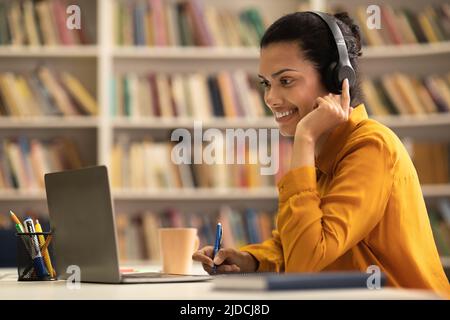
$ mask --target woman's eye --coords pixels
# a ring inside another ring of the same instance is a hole
[[[260,81],[260,85],[264,88],[267,88],[271,85],[267,82],[269,81]]]
[[[280,79],[280,83],[283,85],[287,85],[291,84],[293,80],[291,79]]]

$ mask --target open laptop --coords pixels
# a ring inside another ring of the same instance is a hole
[[[113,207],[107,170],[106,166],[96,166],[61,172],[49,173],[45,175],[45,184],[50,220],[54,236],[53,240],[54,260],[58,278],[67,279],[71,274],[66,271],[69,266],[74,265],[80,268],[82,282],[120,283],[179,282],[204,281],[212,278],[208,275],[177,275],[154,272],[121,274],[119,266],[117,239]]]

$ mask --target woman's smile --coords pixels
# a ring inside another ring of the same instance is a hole
[[[282,111],[277,111],[273,110],[274,116],[275,116],[275,120],[279,123],[286,123],[295,118],[297,118],[298,113],[298,109],[296,108],[292,108]]]

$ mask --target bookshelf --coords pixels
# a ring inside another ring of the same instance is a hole
[[[54,58],[60,57],[69,58],[89,57],[94,58],[98,58],[98,49],[96,45],[73,46],[67,47],[69,46],[16,46],[7,45],[3,46],[0,46],[0,57],[20,57],[43,58],[47,57]]]
[[[111,151],[118,135],[126,135],[136,138],[149,136],[165,140],[173,129],[182,127],[192,129],[194,121],[185,117],[176,119],[112,117],[110,111],[113,101],[111,93],[111,80],[115,74],[159,72],[171,73],[176,72],[188,73],[200,70],[206,73],[239,69],[253,74],[257,73],[259,53],[256,47],[177,47],[117,46],[114,39],[113,0],[76,0],[82,9],[82,17],[91,37],[91,43],[84,45],[54,45],[26,46],[0,45],[0,72],[31,70],[40,64],[51,65],[54,70],[70,70],[97,98],[100,116],[22,118],[0,117],[0,138],[17,135],[45,138],[60,135],[72,137],[80,147],[80,152],[87,165],[100,164],[111,165]],[[180,209],[194,210],[196,206],[206,210],[213,210],[224,204],[243,208],[250,207],[275,211],[277,207],[277,193],[274,186],[256,189],[232,188],[220,190],[200,189],[145,191],[129,189],[112,190],[117,212],[135,212],[149,209],[160,210],[169,202]],[[431,43],[373,46],[364,48],[361,63],[362,72],[369,77],[377,77],[393,70],[421,76],[431,73],[441,74],[450,71],[450,41],[442,41]],[[424,139],[434,139],[450,143],[450,113],[423,115],[391,115],[373,117],[391,128],[401,137]],[[283,14],[297,10],[300,5],[309,4],[311,9],[321,10],[338,5],[385,4],[389,1],[282,0],[278,1],[264,0],[209,0],[208,3],[223,8],[239,9],[254,6],[261,10],[270,23]],[[6,212],[13,207],[18,211],[30,208],[46,213],[45,193],[41,190],[30,191],[14,190],[0,191],[0,212]],[[213,118],[203,122],[203,128],[277,128],[273,118],[252,119],[242,118]],[[446,184],[424,185],[423,190],[426,201],[430,203],[442,198],[450,198],[450,183]],[[424,2],[403,0],[395,4],[416,8],[422,7]],[[432,5],[443,1],[433,0]],[[166,0],[172,3],[176,0]]]

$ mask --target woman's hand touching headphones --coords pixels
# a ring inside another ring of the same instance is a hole
[[[295,137],[299,136],[306,137],[315,143],[321,135],[333,129],[342,123],[346,122],[353,109],[350,105],[350,101],[349,84],[348,79],[344,79],[342,86],[342,94],[338,95],[330,94],[326,96],[316,98],[316,108],[299,121],[296,127]]]

